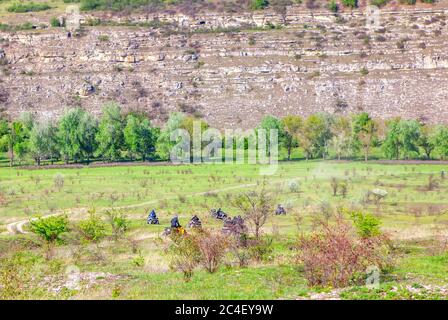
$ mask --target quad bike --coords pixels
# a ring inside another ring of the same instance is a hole
[[[286,215],[286,211],[284,207],[282,205],[278,205],[276,210],[275,211],[275,215]]]
[[[216,210],[217,209],[212,209],[210,213],[212,217],[221,220],[225,220],[228,216],[225,212],[220,209]]]
[[[159,221],[154,210],[152,210],[150,214],[148,216],[147,220],[147,224],[158,225],[159,225]]]
[[[185,229],[186,228],[180,227],[173,228],[169,227],[171,228],[165,228],[165,229],[162,235],[165,236],[176,235],[180,235],[182,236],[187,234],[187,233]]]
[[[188,222],[188,227],[190,228],[194,228],[201,229],[202,227],[202,223],[199,218],[198,216],[194,215],[191,219],[189,223]]]

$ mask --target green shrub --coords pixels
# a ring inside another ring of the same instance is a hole
[[[422,0],[423,3],[433,4],[435,1],[436,0]]]
[[[58,18],[54,17],[53,16],[50,20],[50,25],[53,27],[63,27],[64,25],[64,23],[61,23],[61,22]]]
[[[18,30],[30,30],[34,28],[34,25],[30,22],[23,22],[25,23],[16,26],[15,29]]]
[[[67,216],[54,216],[50,217],[44,218],[39,218],[35,220],[30,220],[30,228],[32,232],[42,237],[45,241],[53,243],[61,241],[60,236],[63,233],[68,231],[68,220]]]
[[[106,211],[106,215],[108,219],[110,225],[112,229],[112,233],[115,240],[123,236],[129,227],[129,221],[126,216],[122,213],[114,209],[113,209]]]
[[[82,236],[84,240],[89,241],[95,242],[99,240],[105,236],[106,232],[106,226],[102,219],[94,213],[96,212],[92,210],[88,213],[90,214],[89,218],[82,220],[78,223],[78,227]]]
[[[9,6],[6,10],[9,12],[22,13],[29,12],[33,12],[44,11],[52,8],[46,3],[38,3],[30,2],[28,3],[15,3]]]
[[[358,5],[358,1],[356,0],[342,0],[343,5],[346,7],[356,8]]]
[[[358,211],[349,212],[355,227],[357,232],[360,237],[365,238],[369,238],[381,235],[380,227],[381,225],[381,221],[370,213],[365,213]]]
[[[108,10],[115,11],[119,11],[139,8],[145,6],[149,5],[156,6],[162,6],[164,5],[163,1],[151,0],[83,0],[79,1],[72,1],[81,3],[80,8],[81,11]]]
[[[255,45],[256,41],[254,37],[252,36],[250,36],[249,39],[248,44],[252,46],[253,45]]]
[[[250,8],[253,10],[262,10],[268,6],[269,4],[270,3],[266,0],[252,0],[250,4]]]
[[[250,257],[257,261],[265,261],[270,260],[273,249],[272,245],[273,239],[269,237],[264,239],[261,238],[248,241],[248,250]]]
[[[336,13],[338,10],[339,9],[337,4],[335,0],[331,0],[328,4],[328,9],[331,11]]]
[[[171,270],[182,272],[185,281],[189,281],[191,278],[195,269],[200,262],[201,258],[201,254],[195,238],[192,236],[188,235],[186,236],[172,237],[173,241],[168,248],[166,252],[169,257],[169,265]]]
[[[371,0],[371,5],[374,5],[378,7],[381,7],[387,4],[388,2],[388,0]]]
[[[102,42],[108,42],[109,40],[109,36],[107,35],[100,35],[99,37],[98,35],[98,40]]]
[[[368,69],[366,67],[362,67],[360,71],[361,75],[365,76],[366,75],[369,73]]]
[[[144,266],[145,262],[145,260],[141,252],[140,250],[138,256],[134,257],[132,261],[133,265],[137,267],[141,267]]]

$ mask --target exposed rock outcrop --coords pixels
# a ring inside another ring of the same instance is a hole
[[[404,116],[421,118],[431,121],[448,121],[448,69],[446,13],[442,8],[428,10],[386,11],[381,14],[381,26],[375,29],[367,28],[364,14],[346,12],[336,17],[327,11],[313,13],[290,10],[284,15],[271,12],[225,16],[214,14],[194,17],[172,16],[170,20],[177,20],[177,27],[84,27],[80,36],[67,37],[67,32],[61,28],[1,34],[0,62],[2,60],[0,89],[3,93],[1,103],[13,117],[26,110],[43,117],[56,117],[68,106],[80,105],[98,114],[104,102],[115,100],[129,109],[142,109],[151,114],[157,121],[162,122],[170,111],[181,110],[203,117],[218,128],[253,126],[266,114],[281,116],[288,114],[306,115],[316,112],[349,113],[364,110],[378,117]],[[223,28],[218,33],[206,29],[217,27]],[[231,26],[240,28],[237,33]]]

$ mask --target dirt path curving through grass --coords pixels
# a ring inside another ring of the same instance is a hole
[[[244,184],[217,189],[193,193],[185,196],[188,198],[205,195],[209,193],[217,193],[239,189],[244,188],[253,187],[257,185],[255,182],[250,184]],[[17,234],[24,234],[29,233],[22,228],[31,220],[35,220],[36,218],[31,219],[21,220],[7,224],[6,228],[8,233],[12,235]],[[157,203],[159,201],[176,199],[178,196],[172,196],[161,199],[157,199],[135,204],[117,207],[114,208],[118,209],[126,209],[135,208]],[[62,212],[55,213],[42,216],[42,218],[45,218],[62,214],[67,213],[71,214],[75,212],[80,213],[88,210],[86,208],[76,208],[72,209],[67,209]],[[102,208],[97,211],[101,212],[111,209],[109,207],[105,208]]]

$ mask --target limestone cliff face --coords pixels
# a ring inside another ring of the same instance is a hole
[[[0,68],[0,102],[13,117],[23,111],[31,111],[42,117],[54,117],[60,115],[66,107],[79,105],[98,114],[103,104],[111,100],[120,102],[125,108],[145,110],[161,123],[171,111],[179,110],[201,116],[218,128],[253,126],[266,114],[281,116],[288,114],[307,115],[314,112],[349,113],[364,110],[378,117],[404,116],[421,118],[431,121],[448,121],[448,66],[446,14],[442,7],[429,10],[387,11],[381,13],[381,27],[367,28],[364,13],[343,13],[338,18],[324,11],[311,13],[290,9],[286,13],[244,14],[237,16],[222,16],[211,14],[199,17],[172,16],[158,17],[162,21],[177,21],[175,32],[167,32],[162,28],[110,27],[84,27],[83,35],[68,37],[66,31],[58,28],[12,33],[1,33]],[[281,29],[259,30],[247,28],[281,24]],[[204,30],[218,27],[227,28],[227,32],[208,32]],[[151,20],[155,17],[133,17],[135,21]],[[230,27],[240,27],[240,32],[230,32]],[[178,32],[187,29],[191,32]]]

